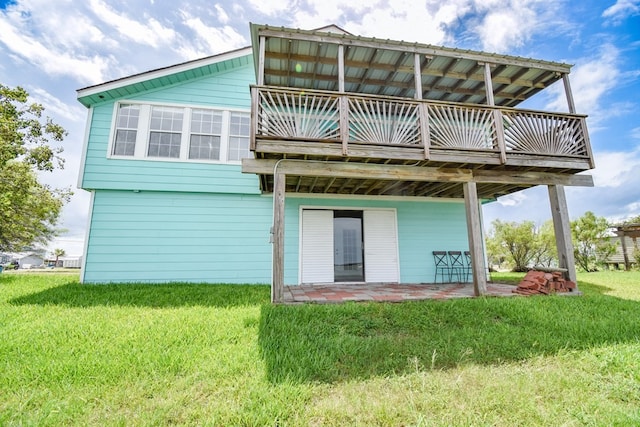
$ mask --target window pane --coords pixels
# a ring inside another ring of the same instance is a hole
[[[116,155],[120,155],[133,156],[135,151],[136,133],[138,132],[131,130],[116,130],[116,139],[114,145],[112,154]]]
[[[238,161],[244,158],[249,158],[249,143],[250,121],[250,115],[247,113],[232,112],[230,118],[230,126],[229,149],[228,160],[233,161]]]
[[[219,160],[220,146],[220,136],[198,135],[192,135],[191,137],[189,153],[189,159],[194,159]]]
[[[191,132],[199,134],[207,134],[220,135],[222,126],[222,113],[218,111],[210,110],[194,109],[192,113],[191,126]]]
[[[152,109],[150,130],[156,130],[172,132],[181,132],[183,119],[183,108],[165,107],[160,107],[154,106]]]
[[[249,137],[229,137],[229,153],[228,160],[237,161],[241,160],[243,158],[249,158]]]
[[[131,105],[123,104],[119,106],[117,123],[117,127],[120,128],[137,129],[138,125],[139,113],[139,105]]]
[[[115,142],[114,140],[112,155],[133,156],[135,152],[135,146],[139,116],[140,107],[137,105],[121,104],[118,108],[116,123]]]
[[[148,156],[153,157],[159,157],[178,158],[180,154],[180,146],[181,134],[157,132],[151,132],[150,135],[148,151]]]

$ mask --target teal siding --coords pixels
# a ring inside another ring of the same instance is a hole
[[[226,164],[149,160],[107,159],[108,147],[114,109],[114,102],[106,102],[94,107],[91,122],[81,187],[87,189],[135,190],[259,194],[259,183],[256,175],[242,174],[240,165]],[[249,111],[250,107],[249,85],[255,81],[252,65],[245,65],[234,70],[159,89],[152,90],[126,99],[173,104],[179,104],[236,109]]]
[[[272,206],[271,199],[267,197],[247,195],[188,193],[112,191],[98,190],[95,194],[83,281],[90,283],[127,282],[164,282],[168,281],[222,283],[270,283],[271,247],[269,240]]]
[[[271,246],[269,242],[269,231],[272,220],[272,198],[256,195],[156,192],[109,191],[98,190],[95,194],[86,260],[84,281],[90,283],[121,282],[166,282],[170,281],[220,283],[271,283]],[[428,283],[433,281],[434,268],[431,250],[464,250],[468,249],[464,204],[457,202],[360,200],[304,198],[287,197],[285,209],[285,284],[297,284],[299,263],[299,206],[317,206],[355,208],[395,208],[397,212],[401,281],[407,283]]]
[[[285,283],[298,283],[299,253],[299,206],[318,206],[356,208],[395,208],[397,213],[400,279],[403,283],[433,283],[435,271],[432,254],[433,250],[468,250],[468,242],[464,202],[440,202],[415,200],[405,201],[363,200],[304,198],[297,198],[289,196],[286,200],[285,249]]]

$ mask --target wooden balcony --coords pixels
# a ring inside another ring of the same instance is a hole
[[[334,92],[253,86],[252,91],[252,117],[251,148],[256,158],[324,160],[393,164],[411,164],[455,168],[519,170],[571,173],[592,169],[593,162],[584,115],[552,113],[500,107],[354,94],[339,94]]]
[[[440,197],[463,197],[461,182],[472,180],[478,182],[478,195],[483,198],[494,198],[539,184],[592,185],[591,176],[573,176],[579,172],[594,168],[584,115],[553,113],[510,108],[393,97],[286,88],[253,86],[251,147],[257,163],[246,162],[243,167],[244,172],[260,174],[262,191],[271,192],[273,188],[273,167],[279,160],[307,161],[307,166],[289,165],[286,192],[376,195],[402,195]],[[310,163],[323,162],[322,166],[309,173]],[[372,169],[374,165],[385,166],[385,171]]]

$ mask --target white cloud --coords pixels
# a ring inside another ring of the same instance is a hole
[[[619,50],[614,46],[609,44],[604,44],[598,53],[592,56],[578,60],[569,77],[574,102],[579,113],[588,114],[590,122],[595,126],[602,119],[604,115],[617,114],[613,109],[604,110],[601,105],[601,98],[619,83],[620,71],[618,67]],[[568,111],[564,86],[558,83],[548,90],[553,99],[547,106],[548,111]]]
[[[602,13],[602,17],[606,18],[615,25],[620,24],[622,20],[628,17],[640,14],[640,0],[617,0],[615,4],[607,9]]]
[[[535,36],[550,29],[555,33],[562,32],[567,24],[563,19],[560,10],[560,2],[552,1],[528,0],[473,0],[475,12],[480,16],[474,20],[478,23],[470,29],[479,37],[483,50],[493,52],[508,53],[511,49],[521,47]]]
[[[29,21],[22,18],[20,11],[12,10],[5,14],[0,14],[0,33],[2,37],[1,41],[12,53],[14,57],[18,57],[26,62],[41,68],[47,73],[59,75],[69,75],[83,83],[96,83],[104,80],[105,71],[112,65],[112,58],[100,56],[95,54],[91,56],[83,54],[78,54],[52,42],[48,38],[38,37],[32,34]]]
[[[640,170],[640,153],[636,151],[634,152],[599,152],[595,157],[597,162],[596,167],[592,172],[595,185],[599,187],[607,187],[614,188],[623,186],[628,183],[629,175],[637,174],[637,171]]]
[[[78,117],[84,117],[87,113],[79,106],[71,106],[61,101],[61,100],[44,89],[39,87],[32,88],[28,88],[30,97],[34,101],[45,106],[47,115],[51,115],[52,114],[72,121],[78,119]]]
[[[228,24],[230,19],[229,18],[228,14],[226,12],[220,4],[215,4],[215,6],[214,6],[216,10],[219,22],[223,24]]]
[[[147,22],[137,21],[128,17],[123,13],[118,13],[103,1],[99,0],[89,0],[89,7],[96,16],[106,24],[112,27],[122,36],[134,42],[156,48],[166,45],[170,45],[176,39],[177,33],[171,28],[165,27],[158,20],[143,15],[141,18]]]
[[[223,52],[246,46],[250,43],[245,38],[232,27],[227,25],[220,27],[212,27],[205,24],[200,17],[195,17],[185,11],[181,11],[183,21],[184,25],[191,29],[197,36],[196,40],[190,44],[185,44],[180,48],[180,52],[189,59],[193,59]]]
[[[505,196],[503,196],[497,199],[497,203],[502,206],[520,206],[527,203],[527,197],[526,193],[522,192],[513,193]]]
[[[290,12],[297,9],[297,1],[283,0],[248,0],[249,5],[254,9],[263,14],[272,17],[274,17],[284,12]]]

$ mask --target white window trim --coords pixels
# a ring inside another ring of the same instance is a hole
[[[217,164],[232,164],[239,165],[242,161],[228,160],[230,119],[231,112],[250,114],[249,110],[224,107],[207,106],[192,104],[170,104],[150,101],[122,100],[114,103],[106,158],[122,160],[152,161]],[[181,145],[179,158],[163,157],[151,157],[147,155],[149,140],[151,108],[154,106],[180,108],[184,109]],[[214,110],[222,113],[222,128],[220,136],[220,151],[218,160],[202,159],[189,159],[190,130],[191,114],[194,109]],[[138,105],[140,110],[134,155],[130,156],[113,154],[119,106],[123,104],[132,105]],[[253,158],[253,154],[249,151],[249,157]]]

